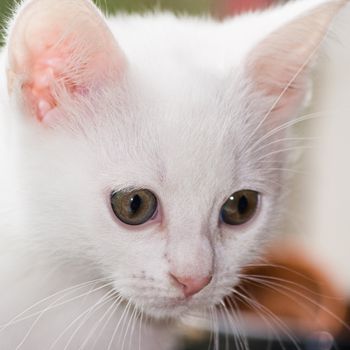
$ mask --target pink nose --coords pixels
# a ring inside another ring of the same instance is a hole
[[[176,276],[172,274],[170,274],[173,279],[182,287],[185,297],[189,297],[199,292],[200,291],[209,284],[212,278],[213,277],[209,276],[202,278],[196,278],[188,277]]]

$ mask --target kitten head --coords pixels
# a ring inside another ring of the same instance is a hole
[[[284,170],[289,160],[287,149],[295,146],[288,137],[288,126],[293,123],[304,105],[309,88],[309,75],[315,56],[333,18],[345,1],[302,1],[260,14],[252,14],[218,23],[209,20],[179,19],[169,15],[156,15],[107,21],[89,0],[30,0],[19,8],[9,31],[7,49],[7,71],[10,108],[17,111],[13,124],[18,149],[15,164],[18,175],[20,220],[18,224],[31,246],[61,260],[75,262],[109,280],[120,295],[153,316],[177,316],[218,304],[239,280],[239,270],[252,260],[275,230],[281,217],[283,196],[288,185]]]

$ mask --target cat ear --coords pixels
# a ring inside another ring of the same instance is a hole
[[[121,73],[125,65],[125,59],[106,23],[101,13],[90,0],[28,0],[20,9],[9,32],[8,45],[8,89],[10,94],[19,93],[20,100],[24,102],[25,108],[40,121],[45,121],[52,112],[57,111],[64,102],[63,99],[73,99],[81,95],[85,95],[111,81],[115,81]]]
[[[272,104],[269,114],[278,111],[280,117],[281,115],[289,116],[297,111],[303,104],[309,83],[309,74],[321,45],[327,34],[331,23],[335,16],[339,11],[347,2],[346,0],[317,1],[317,5],[292,20],[288,23],[271,33],[256,46],[249,55],[246,68],[249,75],[253,82],[255,88],[266,96],[271,97]]]

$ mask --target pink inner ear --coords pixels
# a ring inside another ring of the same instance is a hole
[[[32,73],[27,82],[23,86],[25,98],[34,114],[39,121],[43,121],[48,112],[49,112],[58,106],[58,102],[56,98],[54,89],[57,84],[63,84],[65,90],[72,94],[79,89],[78,88],[77,84],[65,74],[65,70],[69,63],[69,54],[64,52],[65,45],[61,45],[60,49],[51,47],[46,47],[38,49],[33,54],[30,60],[30,70]]]
[[[300,102],[308,86],[307,79],[309,71],[308,66],[304,66],[302,60],[301,62],[295,61],[294,57],[291,59],[284,58],[283,60],[279,60],[274,56],[277,56],[272,54],[262,59],[251,66],[251,70],[257,88],[267,95],[275,98],[276,104],[273,109],[275,111],[288,108]],[[297,57],[298,53],[294,51]]]
[[[33,70],[33,75],[31,80],[23,86],[24,92],[27,96],[28,101],[38,120],[42,121],[47,113],[51,110],[56,107],[57,103],[53,95],[52,88],[52,84],[59,76],[62,71],[62,65],[64,64],[64,60],[60,58],[52,58],[44,59],[46,58],[39,60],[33,60],[37,62]]]

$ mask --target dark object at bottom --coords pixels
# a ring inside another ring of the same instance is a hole
[[[239,339],[232,336],[220,335],[219,340],[219,348],[216,349],[212,341],[193,342],[189,341],[185,342],[184,346],[182,350],[350,350],[350,342],[336,341],[327,337],[323,338],[316,338],[312,337],[306,340],[297,340],[294,342],[290,340],[265,339],[251,338],[247,337],[247,348],[242,344],[240,344]]]

